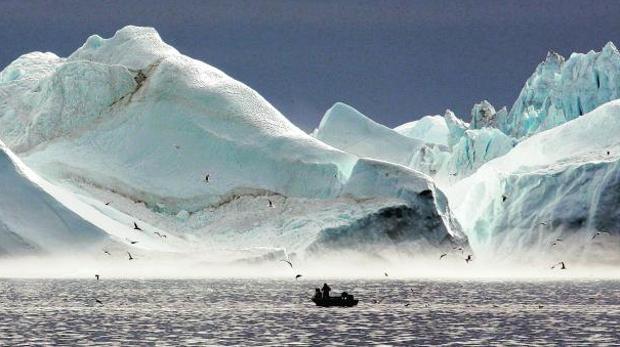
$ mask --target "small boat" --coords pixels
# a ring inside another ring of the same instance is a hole
[[[328,298],[321,298],[313,297],[312,300],[317,306],[324,307],[338,306],[339,307],[350,307],[358,305],[359,300],[351,297],[341,297],[343,296],[335,297],[330,297]]]

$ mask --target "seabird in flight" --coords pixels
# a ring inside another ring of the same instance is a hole
[[[289,264],[290,267],[293,268],[293,266],[292,262],[288,260],[283,259],[279,261],[283,262],[287,262],[285,263]]]
[[[551,269],[555,269],[557,266],[561,265],[561,268],[559,269],[563,270],[567,269],[564,262],[562,261],[552,266]]]

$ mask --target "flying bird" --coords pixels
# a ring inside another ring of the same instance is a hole
[[[601,231],[597,232],[593,235],[592,240],[594,239],[601,234],[601,232],[605,233],[609,233],[606,231]]]
[[[297,279],[302,277],[302,275],[300,274],[298,274],[295,276],[295,280],[297,280]]]
[[[109,251],[105,250],[104,249],[104,254],[109,255],[107,256],[111,256],[111,253]]]
[[[439,258],[441,261],[442,258],[447,256],[447,253],[443,253],[445,254],[441,254]]]
[[[557,266],[561,265],[561,268],[559,269],[563,270],[567,269],[564,262],[562,262],[564,261],[560,262],[552,266],[551,269],[555,269]]]
[[[385,277],[388,277],[388,273],[386,272],[384,273]]]
[[[134,259],[131,254],[130,252],[127,252],[129,258],[127,259],[131,261],[131,260],[135,260]]]
[[[506,195],[502,195],[502,202],[505,202],[507,200],[507,196]]]
[[[607,151],[607,155],[610,155],[610,151]]]
[[[100,279],[100,275],[99,274],[95,274],[95,277],[97,281]]]
[[[465,260],[467,264],[468,263],[473,260],[472,257],[472,256],[470,253]]]
[[[293,267],[293,266],[292,262],[288,260],[283,259],[279,261],[287,263],[292,269]]]
[[[111,201],[109,201],[105,203],[106,206],[110,205]]]
[[[209,179],[210,175],[208,174],[206,174],[205,179],[206,183],[209,183]]]
[[[138,226],[136,222],[133,222],[134,228],[132,229],[142,231],[142,229]]]
[[[268,204],[270,208],[273,208],[274,207],[272,202],[269,198],[268,200]]]
[[[457,172],[453,172],[455,173],[449,173],[450,176],[456,176],[457,174]]]
[[[96,298],[95,301],[97,303],[103,305],[103,302],[100,300]]]

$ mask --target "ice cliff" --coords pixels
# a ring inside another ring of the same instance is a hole
[[[446,189],[449,200],[470,239],[473,248],[481,254],[492,256],[518,254],[529,251],[535,254],[569,258],[573,260],[598,257],[597,261],[615,263],[620,260],[617,252],[620,240],[620,172],[619,168],[620,148],[620,100],[607,103],[583,116],[547,131],[534,135],[521,142],[507,154],[485,164],[469,177]],[[563,240],[557,245],[552,244],[558,239]]]

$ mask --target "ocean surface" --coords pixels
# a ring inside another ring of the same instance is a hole
[[[551,282],[465,281],[335,280],[328,281],[334,296],[345,290],[360,300],[359,306],[351,308],[317,308],[310,300],[315,288],[322,285],[323,281],[299,280],[116,280],[103,278],[99,281],[93,280],[22,280],[0,279],[0,346],[65,345],[175,345],[331,345],[508,345],[517,344],[540,345],[620,345],[620,281],[563,281]]]

